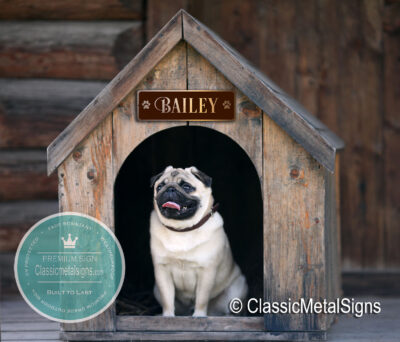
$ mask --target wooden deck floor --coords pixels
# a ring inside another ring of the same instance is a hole
[[[20,296],[11,296],[13,297],[4,298],[0,303],[1,341],[33,341],[37,342],[41,341],[52,342],[61,341],[59,338],[59,331],[60,327],[59,323],[51,321],[41,316],[29,307]]]
[[[357,298],[360,300],[377,300],[381,302],[382,312],[377,315],[367,315],[359,319],[348,316],[341,316],[336,323],[328,333],[328,341],[335,342],[400,342],[400,298]],[[0,303],[1,335],[1,341],[16,341],[55,342],[61,341],[59,338],[59,324],[42,317],[31,309],[20,297],[14,296],[3,299]]]

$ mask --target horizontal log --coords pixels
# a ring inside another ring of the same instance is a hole
[[[24,150],[0,151],[0,201],[24,200],[35,199],[57,199],[57,176],[52,174],[51,178],[47,176],[47,164],[46,151],[44,150]]]
[[[26,22],[5,21],[0,23],[0,77],[40,77],[78,79],[111,79],[135,56],[142,46],[143,35],[141,22],[113,22],[109,21],[95,22],[36,21]]]
[[[8,202],[0,203],[0,251],[2,252],[15,251],[23,236],[30,227],[37,222],[47,216],[58,212],[58,201],[23,201],[19,202]]]
[[[130,0],[126,1],[114,0],[87,0],[83,1],[75,0],[54,0],[50,1],[46,0],[0,0],[0,19],[77,19],[81,20],[92,19],[135,19],[140,20],[142,17],[142,0]]]
[[[106,83],[97,81],[75,81],[53,80],[28,80],[0,79],[0,148],[17,147],[46,147],[101,90],[105,87]]]

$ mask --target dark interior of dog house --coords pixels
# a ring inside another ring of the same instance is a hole
[[[234,258],[246,277],[249,287],[249,297],[263,298],[263,211],[261,187],[257,172],[252,162],[246,153],[235,141],[223,134],[210,128],[195,126],[180,126],[161,131],[149,137],[131,152],[121,168],[115,182],[114,191],[115,219],[115,231],[123,249],[126,261],[126,274],[124,284],[117,300],[117,314],[122,315],[156,315],[161,313],[161,308],[153,296],[154,275],[150,249],[149,219],[153,206],[152,197],[154,192],[150,187],[150,177],[162,171],[169,165],[176,167],[183,167],[195,166],[212,178],[212,189],[215,202],[220,204],[218,211],[224,219],[224,228],[230,242]]]

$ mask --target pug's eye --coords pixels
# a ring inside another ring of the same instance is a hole
[[[187,183],[183,183],[181,186],[184,191],[188,193],[193,191],[195,190],[191,185]]]
[[[156,191],[159,192],[165,184],[163,183],[161,183],[157,186]]]

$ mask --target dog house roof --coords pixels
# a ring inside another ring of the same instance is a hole
[[[84,139],[118,104],[176,44],[183,40],[192,46],[229,80],[236,87],[268,115],[296,141],[301,145],[320,163],[330,171],[334,172],[336,150],[344,147],[344,142],[296,101],[290,97],[263,74],[255,68],[243,57],[212,31],[183,10],[180,10],[126,66],[88,105],[47,148],[48,164],[48,174],[52,173]]]

